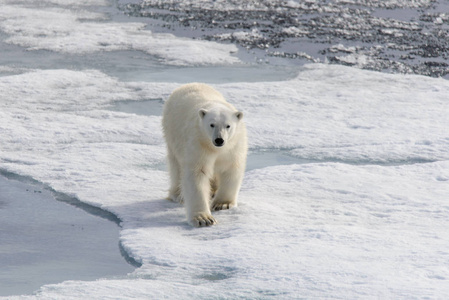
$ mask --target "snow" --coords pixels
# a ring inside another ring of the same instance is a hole
[[[155,34],[145,28],[147,24],[141,23],[135,23],[101,22],[106,20],[106,15],[87,11],[76,7],[72,8],[30,8],[25,5],[10,5],[7,0],[0,11],[0,29],[10,36],[4,41],[11,44],[22,46],[30,50],[48,50],[72,54],[87,54],[100,51],[108,51],[127,50],[142,51],[161,58],[166,64],[187,66],[192,65],[219,64],[231,64],[241,62],[231,54],[237,52],[236,46],[219,44],[218,43],[178,38],[170,34]],[[92,4],[100,4],[96,2]]]
[[[384,74],[335,65],[312,64],[298,68],[296,78],[285,81],[221,83],[214,84],[234,105],[245,113],[251,152],[257,154],[281,152],[297,159],[297,163],[252,169],[246,172],[237,208],[214,213],[220,224],[209,228],[196,229],[187,225],[183,207],[165,200],[169,175],[163,169],[166,154],[159,115],[141,115],[110,110],[116,103],[122,101],[156,101],[166,99],[179,82],[125,82],[97,70],[34,70],[20,69],[19,74],[0,77],[0,169],[33,178],[56,190],[113,213],[121,220],[120,243],[131,257],[143,266],[120,278],[100,278],[95,281],[68,281],[41,287],[35,294],[6,298],[11,299],[130,299],[154,298],[261,299],[329,298],[336,299],[378,298],[401,299],[445,299],[449,294],[449,218],[449,156],[448,81],[420,76]],[[6,41],[32,50],[43,49],[71,54],[121,50],[143,51],[163,58],[165,64],[234,64],[237,60],[228,54],[234,46],[176,38],[171,35],[153,34],[140,23],[116,23],[103,20],[103,15],[78,8],[40,7],[4,2],[0,15],[0,29],[8,34]],[[16,73],[13,66],[5,66],[0,72]]]
[[[291,26],[291,27],[286,28],[282,30],[282,33],[286,34],[290,36],[303,36],[309,33],[307,30],[298,28],[296,27]]]
[[[448,223],[449,163],[447,121],[449,82],[417,76],[389,75],[336,66],[314,64],[300,69],[298,77],[289,81],[271,82],[219,84],[214,85],[245,113],[252,151],[284,149],[299,157],[315,159],[318,163],[282,165],[248,171],[242,188],[239,208],[215,214],[220,223],[212,228],[194,229],[187,225],[182,207],[164,200],[167,187],[167,173],[156,167],[164,162],[165,148],[160,127],[160,116],[146,116],[109,111],[108,107],[116,101],[166,98],[177,83],[121,82],[97,71],[41,70],[0,78],[2,150],[0,156],[2,169],[32,177],[60,191],[114,213],[122,220],[121,242],[127,252],[144,266],[122,279],[102,279],[92,282],[71,281],[42,287],[32,298],[76,298],[86,294],[92,299],[110,297],[119,293],[125,298],[147,296],[175,298],[185,292],[186,297],[260,298],[285,297],[363,298],[367,297],[396,298],[441,298],[448,293]]]
[[[250,32],[246,32],[240,31],[229,34],[230,33],[216,35],[217,38],[223,40],[229,40],[233,39],[240,40],[249,40],[255,38],[262,38],[262,36],[259,32],[259,31],[255,29]]]
[[[108,1],[106,0],[42,0],[40,1],[41,7],[50,5],[54,5],[70,7],[83,7],[100,6],[104,6],[108,5]],[[0,3],[5,4],[18,4],[25,5],[29,6],[35,4],[35,0],[1,0]]]
[[[407,0],[402,0],[374,1],[370,0],[366,1],[360,0],[337,0],[336,3],[341,3],[359,5],[366,5],[370,7],[378,7],[390,9],[397,8],[418,8],[430,6],[436,0],[411,0],[413,1]]]

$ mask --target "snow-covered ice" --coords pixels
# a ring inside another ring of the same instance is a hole
[[[27,7],[22,4],[10,4],[7,0],[5,5],[0,1],[2,7],[0,11],[0,29],[10,36],[4,41],[8,43],[25,47],[30,50],[46,50],[74,54],[88,54],[93,52],[125,50],[142,51],[158,57],[167,64],[180,65],[226,64],[239,63],[238,59],[231,54],[238,50],[234,45],[225,45],[211,42],[199,41],[176,37],[170,34],[156,34],[145,28],[146,24],[142,23],[104,22],[106,18],[105,14],[95,13],[81,9]],[[94,1],[93,5],[100,4]]]
[[[117,103],[159,101],[166,98],[179,83],[167,82],[122,81],[97,70],[37,69],[33,70],[21,69],[19,74],[0,77],[0,168],[5,171],[31,177],[58,191],[115,214],[121,221],[120,243],[130,256],[143,265],[123,278],[102,278],[95,281],[68,281],[41,287],[34,295],[11,297],[7,299],[141,299],[145,298],[256,299],[328,298],[337,299],[377,298],[400,299],[443,299],[449,296],[449,205],[448,201],[449,189],[449,81],[421,76],[384,74],[335,65],[312,64],[298,68],[296,78],[281,81],[218,83],[212,84],[244,113],[248,129],[250,152],[262,156],[266,153],[281,153],[293,158],[291,164],[253,168],[246,172],[237,208],[215,213],[220,224],[210,228],[195,229],[186,223],[183,207],[165,200],[169,175],[163,169],[166,153],[158,114],[136,114],[114,110]],[[124,43],[128,49],[141,51],[139,33],[149,39],[163,39],[167,36],[154,36],[135,23],[119,24],[101,20],[92,12],[61,7],[33,8],[4,1],[0,13],[0,29],[9,34],[5,41],[33,49],[74,52],[93,51],[112,51],[123,46],[120,37],[128,39]],[[178,38],[169,35],[167,43],[159,49],[172,49],[173,53],[163,57],[166,64],[189,61],[178,46]],[[61,16],[70,24],[48,32],[34,15]],[[234,58],[219,52],[200,63],[235,63]],[[87,43],[74,43],[73,51],[67,43],[79,34],[87,34]],[[225,46],[204,41],[200,44],[203,51]],[[74,15],[74,11],[89,18],[80,21]],[[8,72],[13,73],[14,66],[5,66]],[[182,40],[188,45],[194,41]]]
[[[215,84],[233,103],[245,111],[252,151],[284,149],[301,158],[315,159],[317,163],[276,166],[248,171],[242,188],[239,208],[217,214],[220,224],[212,228],[192,229],[186,223],[182,207],[164,200],[167,187],[167,173],[156,167],[164,162],[165,150],[160,127],[160,116],[145,116],[111,111],[107,108],[115,101],[166,98],[177,83],[121,82],[97,71],[47,70],[0,78],[2,150],[0,157],[2,168],[15,173],[30,176],[58,190],[114,213],[122,220],[121,242],[128,253],[144,265],[122,280],[101,279],[93,282],[67,282],[43,287],[34,298],[90,296],[99,298],[120,293],[124,298],[148,295],[175,298],[182,292],[187,296],[205,298],[214,295],[225,298],[314,297],[344,298],[373,297],[403,298],[418,297],[442,298],[449,293],[448,247],[449,243],[448,223],[449,163],[447,121],[449,82],[442,79],[376,73],[337,66],[310,65],[300,70],[297,79],[279,82]]]

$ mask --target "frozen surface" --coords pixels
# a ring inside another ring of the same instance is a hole
[[[350,0],[328,1],[324,0],[310,1],[291,0],[287,1],[270,0],[238,1],[229,0],[201,1],[196,0],[180,1],[138,0],[130,1],[122,0],[120,7],[127,15],[138,17],[142,22],[147,22],[156,30],[161,27],[185,36],[192,36],[199,39],[228,42],[239,45],[254,52],[259,59],[294,64],[301,64],[308,61],[316,61],[353,66],[366,69],[398,73],[412,73],[438,77],[443,76],[448,77],[449,41],[448,31],[449,27],[449,2],[442,0],[404,1]]]
[[[216,214],[220,224],[212,228],[194,229],[187,225],[182,207],[166,201],[167,173],[157,168],[164,162],[165,150],[160,128],[160,117],[110,111],[110,106],[118,101],[166,98],[176,83],[121,82],[97,71],[78,72],[65,70],[39,71],[0,78],[2,150],[0,156],[2,168],[19,174],[31,176],[55,189],[112,212],[124,221],[120,239],[127,253],[144,265],[127,278],[117,280],[105,279],[89,282],[72,281],[43,287],[34,297],[39,298],[88,295],[94,299],[120,292],[124,298],[145,295],[175,297],[182,291],[188,297],[207,297],[211,296],[260,298],[281,297],[326,297],[339,298],[378,297],[401,298],[442,297],[448,293],[449,272],[446,263],[449,258],[448,207],[449,179],[447,117],[449,84],[446,80],[414,76],[389,75],[336,66],[310,65],[300,70],[297,79],[279,82],[224,84],[214,85],[238,107],[245,111],[252,151],[282,149],[291,155],[323,162],[298,165],[281,165],[248,171],[242,188],[239,208]]]
[[[230,54],[238,51],[234,45],[226,45],[204,41],[196,41],[188,39],[178,38],[170,34],[154,34],[145,28],[145,23],[103,22],[107,19],[104,14],[92,12],[78,8],[62,8],[58,7],[50,8],[42,8],[34,3],[21,4],[10,4],[10,1],[1,1],[2,7],[0,14],[0,29],[10,36],[5,41],[10,44],[22,46],[30,50],[46,50],[74,54],[88,54],[100,51],[110,51],[125,50],[142,51],[160,58],[167,64],[176,65],[232,64],[240,61]],[[96,0],[93,5],[98,4]]]
[[[0,84],[0,167],[3,171],[31,177],[57,191],[113,214],[122,220],[120,242],[125,252],[143,266],[122,279],[108,277],[90,281],[73,280],[43,286],[35,294],[16,298],[23,299],[56,299],[155,298],[238,298],[271,299],[312,298],[352,299],[380,298],[401,299],[419,298],[444,299],[449,295],[449,218],[449,154],[448,81],[421,76],[384,74],[335,65],[313,64],[295,68],[295,77],[289,68],[263,81],[271,66],[263,66],[259,75],[256,67],[237,66],[249,75],[231,70],[237,59],[228,53],[234,46],[191,40],[149,31],[142,23],[110,21],[106,13],[90,8],[89,4],[102,5],[99,1],[62,4],[57,1],[46,2],[40,6],[28,1],[3,1],[0,14],[1,46],[11,50],[8,57],[14,57],[14,47],[28,49],[33,55],[23,54],[29,65],[11,63],[2,57]],[[216,213],[219,224],[211,228],[195,229],[186,224],[183,207],[165,200],[169,176],[163,167],[166,153],[160,125],[160,105],[173,89],[190,78],[188,70],[192,70],[192,78],[206,78],[237,107],[245,112],[251,155],[237,208]],[[139,63],[149,59],[149,77],[141,66],[135,76],[126,62]],[[54,68],[37,66],[35,57],[57,62]],[[201,53],[191,62],[192,47]],[[405,1],[389,1],[388,5],[403,5]],[[102,62],[113,60],[106,66],[95,63],[97,57]],[[127,76],[115,76],[123,66]],[[428,6],[427,1],[415,1],[417,6]],[[80,62],[73,67],[63,59]],[[265,164],[260,164],[260,157],[268,158]],[[349,47],[336,45],[339,52]],[[210,50],[211,57],[200,54]]]

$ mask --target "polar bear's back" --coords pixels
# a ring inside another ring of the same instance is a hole
[[[164,117],[169,117],[169,113],[176,118],[178,113],[183,115],[185,118],[187,113],[189,117],[196,117],[200,108],[206,108],[214,103],[220,103],[229,107],[231,104],[227,103],[222,94],[206,84],[198,83],[190,83],[182,86],[176,89],[171,95],[165,104],[163,113]]]
[[[173,91],[169,98],[164,104],[163,117],[164,123],[169,123],[174,122],[179,123],[183,123],[187,122],[191,124],[198,122],[191,122],[197,119],[200,108],[208,108],[213,106],[222,105],[232,110],[236,110],[231,104],[226,101],[222,94],[210,86],[200,83],[191,83],[182,86]]]
[[[205,102],[222,102],[226,103],[226,101],[222,95],[222,94],[210,86],[205,84],[199,83],[191,83],[182,86],[174,90],[167,102],[176,102],[183,101],[186,105],[205,104]],[[175,104],[179,105],[180,103]]]

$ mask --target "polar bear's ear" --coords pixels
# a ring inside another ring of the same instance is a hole
[[[199,113],[200,118],[204,118],[205,114],[206,116],[207,110],[205,109],[201,109],[200,108]]]
[[[243,112],[238,111],[238,112],[235,113],[235,115],[239,121],[240,120],[243,118]]]

